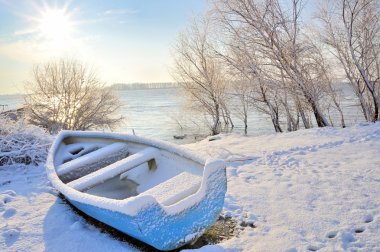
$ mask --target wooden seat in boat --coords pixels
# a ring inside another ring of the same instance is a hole
[[[145,149],[107,166],[85,176],[79,178],[67,184],[71,187],[77,190],[82,191],[93,187],[115,177],[132,169],[144,163],[156,158],[159,153],[159,149],[153,147],[149,147]]]
[[[160,204],[165,205],[171,205],[185,198],[190,195],[195,193],[200,187],[202,179],[202,177],[194,175],[190,173],[186,172],[182,172],[168,180],[140,194],[143,195],[152,195]]]
[[[65,159],[70,161],[65,162],[57,167],[56,171],[61,180],[66,183],[84,176],[113,163],[127,156],[128,154],[128,144],[121,142],[117,142],[95,150],[93,148],[83,147],[77,144],[76,148],[80,148],[78,153],[74,154],[69,151],[65,154]],[[89,151],[89,153],[85,152]]]

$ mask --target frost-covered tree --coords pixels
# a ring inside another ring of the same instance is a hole
[[[375,121],[380,120],[380,21],[380,2],[376,0],[340,0],[338,1],[324,1],[320,9],[319,15],[322,25],[321,38],[330,48],[334,56],[338,59],[340,66],[344,71],[351,87],[352,87],[357,96],[365,118],[369,121]]]
[[[312,48],[307,42],[304,29],[301,20],[301,12],[305,1],[299,0],[291,0],[287,1],[271,0],[260,1],[246,0],[214,0],[214,7],[223,23],[228,27],[228,30],[238,35],[237,37],[243,40],[249,50],[254,48],[255,54],[262,58],[260,63],[262,71],[270,79],[272,84],[281,84],[276,87],[272,87],[273,95],[267,98],[272,98],[272,103],[277,94],[286,94],[293,99],[293,102],[296,106],[297,112],[302,118],[306,128],[310,127],[310,123],[305,114],[305,110],[310,110],[314,116],[316,122],[319,127],[328,126],[329,123],[324,113],[322,105],[323,94],[324,90],[318,84],[319,80],[318,77],[319,69],[315,69],[315,65],[310,63],[313,61],[310,50]],[[253,54],[247,50],[246,55]],[[271,113],[273,116],[277,113]]]
[[[248,123],[248,111],[251,106],[257,110],[269,116],[276,132],[283,132],[280,124],[279,115],[278,97],[276,93],[278,89],[263,71],[261,67],[265,64],[260,55],[253,45],[244,39],[241,34],[228,24],[225,24],[227,29],[226,35],[222,41],[223,46],[220,46],[217,56],[223,60],[230,80],[230,91],[233,97],[237,98],[239,106],[235,110],[237,117],[243,121],[245,128],[245,133],[247,133]]]
[[[207,118],[211,118],[209,127],[213,135],[218,134],[221,130],[223,125],[222,120],[226,124],[232,124],[228,103],[226,75],[224,72],[223,66],[216,56],[210,40],[211,28],[210,19],[204,18],[198,21],[194,20],[186,31],[180,33],[173,52],[174,60],[174,66],[172,70],[172,75],[181,86],[188,101],[188,106],[194,110],[205,114]]]
[[[111,88],[105,86],[97,76],[95,72],[76,60],[62,59],[35,66],[33,70],[33,79],[26,84],[25,88],[28,94],[25,98],[28,114],[28,118],[32,124],[41,126],[46,129],[51,133],[55,133],[61,129],[74,130],[85,130],[108,127],[112,128],[123,119],[117,112],[121,105],[117,96]]]

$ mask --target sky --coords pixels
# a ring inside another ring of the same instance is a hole
[[[34,65],[60,58],[74,58],[93,68],[98,72],[101,79],[109,84],[118,83],[149,82],[163,82],[172,81],[169,72],[171,61],[171,48],[174,44],[178,33],[185,28],[191,16],[200,14],[206,7],[206,0],[110,0],[106,1],[96,0],[84,0],[80,1],[70,0],[40,1],[34,0],[0,0],[0,94],[23,93],[26,81],[32,79],[32,69]]]

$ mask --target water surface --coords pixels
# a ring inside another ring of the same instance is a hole
[[[157,88],[153,89],[140,89],[125,90],[117,91],[123,105],[120,113],[125,117],[125,122],[120,125],[115,131],[139,135],[174,142],[180,144],[193,142],[202,138],[208,133],[207,126],[202,123],[202,117],[189,111],[183,109],[183,98],[179,88]],[[248,135],[258,135],[269,134],[274,132],[270,117],[252,109],[249,113],[248,120]],[[341,100],[347,126],[351,125],[364,120],[360,110],[357,104],[357,99],[351,91],[345,88],[343,93],[342,102]],[[0,98],[0,105],[5,104],[7,105],[6,109],[15,109],[23,106],[23,95],[2,95]],[[240,133],[244,133],[244,125],[237,117],[233,116],[233,120],[235,125],[234,132]],[[339,119],[337,112],[332,109],[331,116],[338,127]],[[181,140],[174,139],[173,136],[183,135],[187,135],[185,139]],[[234,103],[234,110],[239,103]]]

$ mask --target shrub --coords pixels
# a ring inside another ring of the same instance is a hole
[[[19,163],[26,164],[32,164],[37,165],[42,162],[45,162],[50,145],[52,141],[52,137],[43,129],[33,125],[27,124],[25,119],[22,119],[15,121],[4,115],[0,115],[0,166],[10,165]]]

